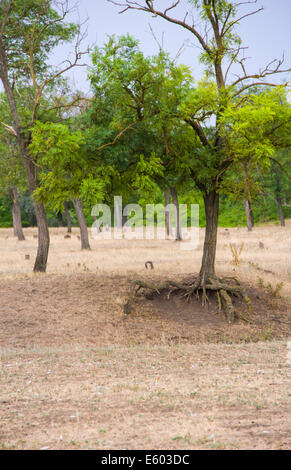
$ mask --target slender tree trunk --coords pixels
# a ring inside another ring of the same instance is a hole
[[[64,225],[63,220],[63,216],[61,211],[58,211],[57,215],[58,221],[58,227],[63,227]]]
[[[119,229],[120,231],[122,228],[122,208],[118,201],[119,200],[114,200],[114,208],[115,216],[114,220],[115,228]]]
[[[27,177],[29,189],[32,195],[38,186],[37,177],[37,168],[32,158],[30,158],[28,147],[28,142],[24,135],[21,127],[21,123],[13,91],[9,81],[6,56],[6,52],[1,37],[0,39],[0,78],[2,82],[11,112],[13,123],[13,127],[19,148],[23,161]],[[49,236],[49,232],[45,210],[43,204],[36,201],[33,197],[34,206],[38,228],[38,248],[34,268],[34,272],[45,272],[46,270],[49,247],[50,240]]]
[[[122,215],[122,227],[124,227],[126,225],[128,216],[126,215]]]
[[[250,215],[252,227],[254,227],[254,215],[253,206],[250,202]]]
[[[97,216],[93,216],[94,224],[95,228],[99,231],[97,232],[101,232],[101,228],[99,223],[99,219],[98,221]]]
[[[246,216],[248,231],[252,231],[253,225],[252,218],[253,220],[252,213],[252,212],[250,204],[248,199],[246,199],[245,202],[245,208]]]
[[[182,240],[181,233],[180,220],[179,205],[177,192],[175,188],[173,187],[171,190],[172,199],[175,210],[174,209],[175,223],[175,238],[177,241],[181,241]]]
[[[216,255],[217,235],[218,222],[219,204],[219,195],[214,189],[207,194],[203,196],[204,200],[206,220],[206,226],[201,269],[199,275],[201,283],[204,284],[210,278],[215,276],[215,259]]]
[[[37,223],[38,231],[38,245],[37,254],[34,266],[34,272],[46,272],[47,263],[50,241],[49,230],[44,206],[41,202],[37,202],[33,196],[33,201]],[[28,156],[25,159],[25,166],[28,182],[29,187],[31,194],[36,190],[38,186],[35,165]]]
[[[81,249],[84,250],[82,249],[91,250],[89,242],[88,231],[84,214],[83,205],[81,199],[77,198],[72,200],[76,213],[80,229],[81,241]]]
[[[169,188],[166,192],[165,190],[165,214],[166,228],[166,232],[167,236],[173,235],[172,234],[172,230],[170,216],[170,209],[166,207],[169,206],[171,197],[171,193]]]
[[[13,223],[14,235],[17,236],[19,241],[21,241],[25,240],[22,227],[21,212],[19,200],[19,195],[18,190],[16,187],[12,187],[10,191],[10,195],[12,202],[12,211]]]
[[[64,205],[64,210],[67,222],[67,232],[70,233],[72,232],[71,217],[67,201],[65,201],[63,205]]]
[[[278,166],[276,164],[275,168],[276,188],[275,195],[276,193],[276,203],[277,203],[280,220],[280,223],[282,227],[285,227],[285,221],[282,204],[281,193],[280,175],[279,174]]]
[[[276,200],[278,208],[279,215],[280,219],[280,223],[282,227],[285,227],[285,220],[283,210],[281,197],[280,196],[276,196]]]

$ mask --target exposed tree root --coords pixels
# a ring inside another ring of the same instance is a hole
[[[200,275],[196,278],[187,278],[180,282],[171,280],[167,280],[159,285],[152,284],[144,281],[138,280],[135,281],[133,287],[134,297],[140,293],[146,296],[153,295],[153,294],[164,295],[169,299],[172,294],[178,294],[185,298],[188,302],[195,295],[201,302],[204,307],[209,301],[209,296],[212,293],[216,293],[217,300],[219,309],[224,311],[226,317],[228,322],[231,323],[237,318],[241,318],[245,320],[236,310],[233,304],[232,298],[235,297],[243,299],[246,303],[250,312],[251,309],[251,304],[249,299],[246,295],[244,290],[236,278],[226,278],[210,277],[202,283]]]

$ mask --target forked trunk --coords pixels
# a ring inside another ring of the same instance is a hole
[[[64,205],[64,210],[67,222],[67,232],[70,233],[72,232],[71,223],[71,218],[68,206],[68,202],[66,200],[63,205]]]
[[[72,200],[73,202],[77,217],[80,229],[81,243],[81,249],[89,250],[91,249],[90,247],[88,233],[88,229],[86,223],[83,207],[83,205],[81,199],[77,198]]]
[[[16,187],[12,187],[10,191],[10,195],[12,202],[12,211],[13,223],[14,235],[19,238],[17,239],[20,241],[26,240],[23,233],[21,217],[21,212],[19,200],[19,195],[18,190]]]
[[[208,194],[204,195],[204,200],[206,220],[206,224],[204,244],[203,251],[202,263],[199,275],[200,280],[202,285],[210,278],[215,276],[215,262],[217,239],[218,218],[219,208],[219,194],[215,190],[211,190]]]

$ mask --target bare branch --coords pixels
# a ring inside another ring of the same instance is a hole
[[[264,7],[260,7],[260,8],[252,12],[246,14],[231,22],[228,25],[224,30],[224,35],[236,24],[237,24],[242,20],[250,16],[252,16],[264,10]],[[248,3],[254,3],[252,2],[245,2]]]
[[[149,25],[150,31],[153,37],[159,48],[160,52],[163,51],[163,41],[162,39],[162,44],[160,44],[160,43],[156,36],[150,23],[147,25]]]
[[[210,56],[211,52],[211,49],[204,40],[201,35],[195,27],[194,24],[190,25],[191,24],[186,23],[186,19],[187,15],[185,15],[184,20],[180,20],[172,17],[168,15],[168,11],[173,9],[177,7],[180,2],[174,2],[171,6],[167,8],[163,11],[159,11],[154,7],[153,0],[144,0],[146,4],[141,4],[135,1],[131,0],[125,0],[122,2],[115,0],[107,0],[108,2],[121,7],[125,7],[119,12],[122,13],[129,10],[138,10],[150,13],[156,17],[158,16],[165,19],[171,23],[179,25],[193,34],[198,40],[205,52],[207,52]]]
[[[251,79],[258,80],[254,83],[241,87],[234,95],[235,96],[241,93],[252,86],[261,85],[278,86],[278,84],[274,84],[268,83],[262,80],[269,76],[281,73],[289,73],[291,70],[291,68],[285,69],[280,69],[284,61],[284,54],[282,59],[275,59],[269,62],[266,67],[257,74],[248,75],[246,71],[244,66],[240,60],[240,63],[244,71],[244,75],[233,82],[230,86],[230,88],[234,88],[239,84],[247,80],[253,80]],[[283,85],[286,86],[287,84]],[[241,59],[244,60],[246,59]]]
[[[134,123],[129,125],[120,132],[115,138],[112,142],[105,144],[104,144],[96,149],[98,151],[99,151],[107,147],[107,146],[111,146],[115,144],[118,139],[126,132],[130,129],[134,130],[134,126],[138,123],[138,121]]]
[[[8,125],[9,124],[3,123],[1,120],[1,124],[12,134],[16,137],[17,137],[17,133],[13,127]]]

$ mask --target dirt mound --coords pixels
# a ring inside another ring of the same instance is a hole
[[[0,308],[0,348],[24,348],[36,346],[57,346],[67,344],[91,344],[102,346],[113,344],[126,345],[149,343],[154,344],[176,342],[194,343],[203,342],[219,342],[234,343],[267,340],[286,337],[290,328],[287,319],[287,309],[283,299],[272,300],[263,291],[247,286],[247,293],[253,305],[253,312],[245,315],[245,321],[239,321],[229,326],[223,314],[218,309],[214,298],[207,307],[203,308],[198,300],[193,299],[188,303],[175,295],[168,299],[157,297],[151,299],[137,298],[132,313],[126,316],[123,312],[123,305],[130,287],[130,278],[123,276],[97,275],[85,273],[69,275],[39,275],[32,277],[24,277],[13,280],[2,280],[0,286],[1,303]]]

